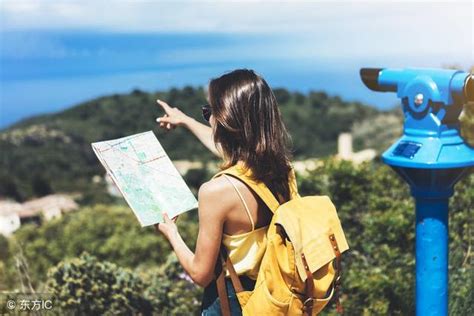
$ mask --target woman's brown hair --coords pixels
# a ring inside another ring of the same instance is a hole
[[[218,78],[211,80],[209,86],[209,101],[215,121],[214,130],[214,142],[219,145],[222,150],[225,160],[222,169],[235,165],[239,161],[244,162],[246,168],[251,170],[255,181],[265,183],[273,193],[287,201],[290,199],[290,191],[288,183],[291,170],[289,144],[290,139],[282,120],[276,99],[271,89],[263,78],[251,70],[240,69],[225,74]]]

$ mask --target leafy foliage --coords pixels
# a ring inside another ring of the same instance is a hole
[[[55,299],[55,306],[59,306],[67,313],[74,312],[74,314],[87,315],[98,315],[133,314],[141,313],[144,314],[150,314],[152,309],[151,304],[142,296],[145,289],[145,283],[131,271],[118,267],[112,263],[99,261],[94,257],[84,252],[80,257],[74,259],[61,262],[49,271],[48,287]]]
[[[169,243],[161,236],[157,236],[152,228],[141,228],[129,208],[122,206],[108,206],[99,204],[93,207],[86,207],[77,212],[67,214],[61,218],[47,222],[38,227],[34,225],[24,225],[14,234],[14,243],[23,248],[23,252],[29,263],[35,284],[40,281],[44,281],[48,268],[58,263],[65,258],[72,258],[78,256],[85,251],[95,256],[100,260],[107,260],[125,267],[135,268],[141,265],[148,266],[159,264],[164,261],[163,253],[170,253]],[[192,246],[193,242],[190,235],[196,233],[195,228],[196,224],[190,223],[183,236]],[[12,255],[7,260],[9,267],[14,268]],[[18,249],[12,249],[11,252],[18,251]],[[14,270],[9,272],[14,275]]]
[[[93,100],[57,114],[40,116],[25,120],[0,133],[0,194],[21,201],[32,197],[60,191],[77,191],[82,193],[81,209],[39,226],[23,225],[10,239],[0,238],[0,290],[18,291],[20,282],[15,262],[20,251],[28,263],[28,269],[34,287],[42,289],[46,281],[60,296],[65,311],[94,314],[107,310],[113,313],[197,314],[201,291],[191,283],[174,256],[167,241],[149,228],[140,228],[133,215],[123,200],[108,196],[103,182],[92,182],[92,176],[104,173],[90,147],[90,142],[122,136],[153,129],[172,159],[193,159],[205,161],[213,158],[185,129],[179,129],[162,138],[154,120],[160,113],[155,104],[155,98],[164,99],[200,120],[199,105],[205,102],[204,89],[186,88],[148,94],[137,89],[128,95],[114,95]],[[343,303],[349,315],[408,315],[414,313],[414,271],[415,207],[407,185],[388,168],[376,162],[355,166],[348,162],[328,160],[307,174],[297,175],[301,195],[328,194],[338,209],[351,249],[343,260]],[[383,113],[356,102],[346,102],[321,92],[300,93],[275,88],[282,113],[293,139],[295,158],[320,157],[334,152],[339,132],[353,131],[356,149],[368,146],[383,150],[398,131],[400,112]],[[451,315],[474,315],[474,301],[473,232],[474,178],[472,174],[456,185],[455,195],[450,199],[450,290],[449,311]],[[198,229],[196,212],[189,212],[179,217],[178,226],[185,241],[193,250]],[[185,178],[194,191],[210,177],[209,170],[192,169]],[[334,315],[334,309],[328,308],[325,313]],[[85,299],[91,306],[80,306]]]
[[[188,275],[184,271],[177,258],[172,252],[167,258],[166,262],[157,269],[143,272],[143,277],[148,283],[148,287],[144,294],[147,299],[151,302],[155,311],[162,315],[187,315],[198,314],[201,303],[202,289],[196,286]]]
[[[121,314],[131,314],[188,315],[197,314],[200,308],[200,297],[203,293],[184,272],[175,255],[171,253],[163,265],[150,269],[136,269],[135,272],[129,269],[125,269],[107,261],[101,261],[85,252],[79,257],[62,261],[48,271],[47,289],[55,299],[54,307],[60,307],[64,313],[72,313],[81,315],[98,314],[110,315]]]
[[[327,160],[314,170],[297,176],[299,183],[299,190],[302,195],[319,194],[329,195],[337,208],[351,248],[343,260],[343,272],[342,297],[345,310],[352,315],[408,315],[414,313],[414,272],[415,206],[406,184],[389,168],[377,163],[368,163],[356,166],[344,161]],[[4,274],[0,274],[0,283],[9,282],[9,289],[14,289],[18,283],[12,259],[16,251],[12,244],[21,243],[29,264],[31,275],[35,285],[39,286],[45,281],[47,269],[65,259],[79,256],[83,250],[93,254],[97,261],[108,261],[133,270],[133,274],[143,281],[144,287],[137,290],[152,307],[153,311],[161,311],[165,314],[197,314],[201,291],[190,282],[172,253],[168,243],[151,229],[141,229],[129,209],[118,205],[98,205],[94,207],[87,207],[39,227],[31,226],[22,227],[7,243],[8,251],[1,254],[8,259],[3,260]],[[457,184],[455,194],[450,200],[450,285],[450,315],[473,315],[474,272],[473,261],[472,206],[474,202],[474,175],[472,174]],[[193,250],[198,227],[196,212],[189,212],[178,219],[178,226],[188,245]],[[205,176],[193,172],[196,181],[205,181]],[[335,314],[334,309],[330,307],[324,313]]]
[[[403,121],[403,114],[400,108],[397,108],[387,113],[381,113],[358,122],[354,123],[351,129],[351,132],[353,136],[354,146],[355,151],[371,148],[380,152],[384,151],[398,139],[402,135]]]
[[[200,105],[206,102],[204,88],[185,87],[181,89],[171,89],[166,92],[148,93],[136,90],[129,94],[105,96],[83,103],[59,113],[37,116],[19,122],[0,132],[0,195],[22,201],[29,198],[43,196],[51,192],[78,191],[84,195],[81,204],[95,202],[110,203],[114,201],[107,195],[104,183],[92,183],[92,176],[103,175],[104,171],[91,149],[90,143],[103,140],[121,137],[149,130],[153,130],[172,159],[178,159],[206,161],[215,158],[186,129],[180,128],[162,137],[165,132],[158,128],[155,118],[161,115],[162,111],[155,102],[157,98],[165,100],[196,119],[201,120]],[[354,123],[369,119],[382,112],[356,102],[344,102],[338,97],[331,97],[322,92],[311,92],[306,95],[281,89],[275,89],[283,117],[293,138],[294,155],[299,158],[324,156],[335,152],[338,133],[349,131]]]

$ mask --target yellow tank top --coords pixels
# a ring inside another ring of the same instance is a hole
[[[238,275],[244,274],[253,279],[256,280],[262,258],[265,252],[266,246],[266,236],[268,225],[266,226],[255,229],[255,225],[248,207],[243,197],[233,182],[232,182],[226,174],[223,175],[234,187],[244,206],[252,225],[252,229],[250,232],[234,235],[223,234],[223,243]],[[227,270],[226,275],[229,275]]]
[[[251,181],[251,170],[246,169],[242,164],[238,163],[237,164],[216,174],[214,177],[222,175],[228,179],[234,187],[240,198],[244,206],[252,225],[252,230],[243,234],[233,235],[223,234],[222,242],[226,248],[230,258],[238,275],[245,275],[256,280],[262,259],[266,249],[267,239],[267,232],[269,225],[255,229],[254,223],[247,205],[241,194],[235,185],[225,173],[233,175],[238,178],[244,177],[246,180],[245,182]],[[298,195],[296,180],[293,170],[290,175],[289,183],[290,189],[290,197],[291,199]],[[278,203],[275,199],[275,205],[268,206],[272,212],[278,207]],[[254,183],[259,186],[266,186],[262,183]],[[265,194],[271,194],[270,190]],[[225,276],[229,276],[228,270]]]

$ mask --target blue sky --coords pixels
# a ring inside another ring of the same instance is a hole
[[[0,4],[0,129],[22,118],[42,113],[57,111],[98,96],[114,93],[126,93],[135,88],[152,91],[187,85],[206,85],[209,79],[235,68],[252,68],[264,76],[272,87],[283,87],[304,92],[311,90],[323,90],[347,100],[357,100],[382,108],[389,108],[398,102],[394,95],[371,92],[361,84],[358,74],[359,67],[441,67],[452,64],[464,69],[474,65],[473,28],[473,4],[469,1],[434,2],[384,1],[373,2],[343,1],[335,2],[203,1],[16,1],[2,0]]]

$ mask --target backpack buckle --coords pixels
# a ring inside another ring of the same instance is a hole
[[[303,302],[303,312],[307,314],[308,315],[310,315],[312,311],[314,299],[315,298],[309,297]]]
[[[307,304],[311,304],[312,305],[314,301],[314,300],[315,299],[310,297],[306,299],[303,303],[304,306],[306,307]]]

